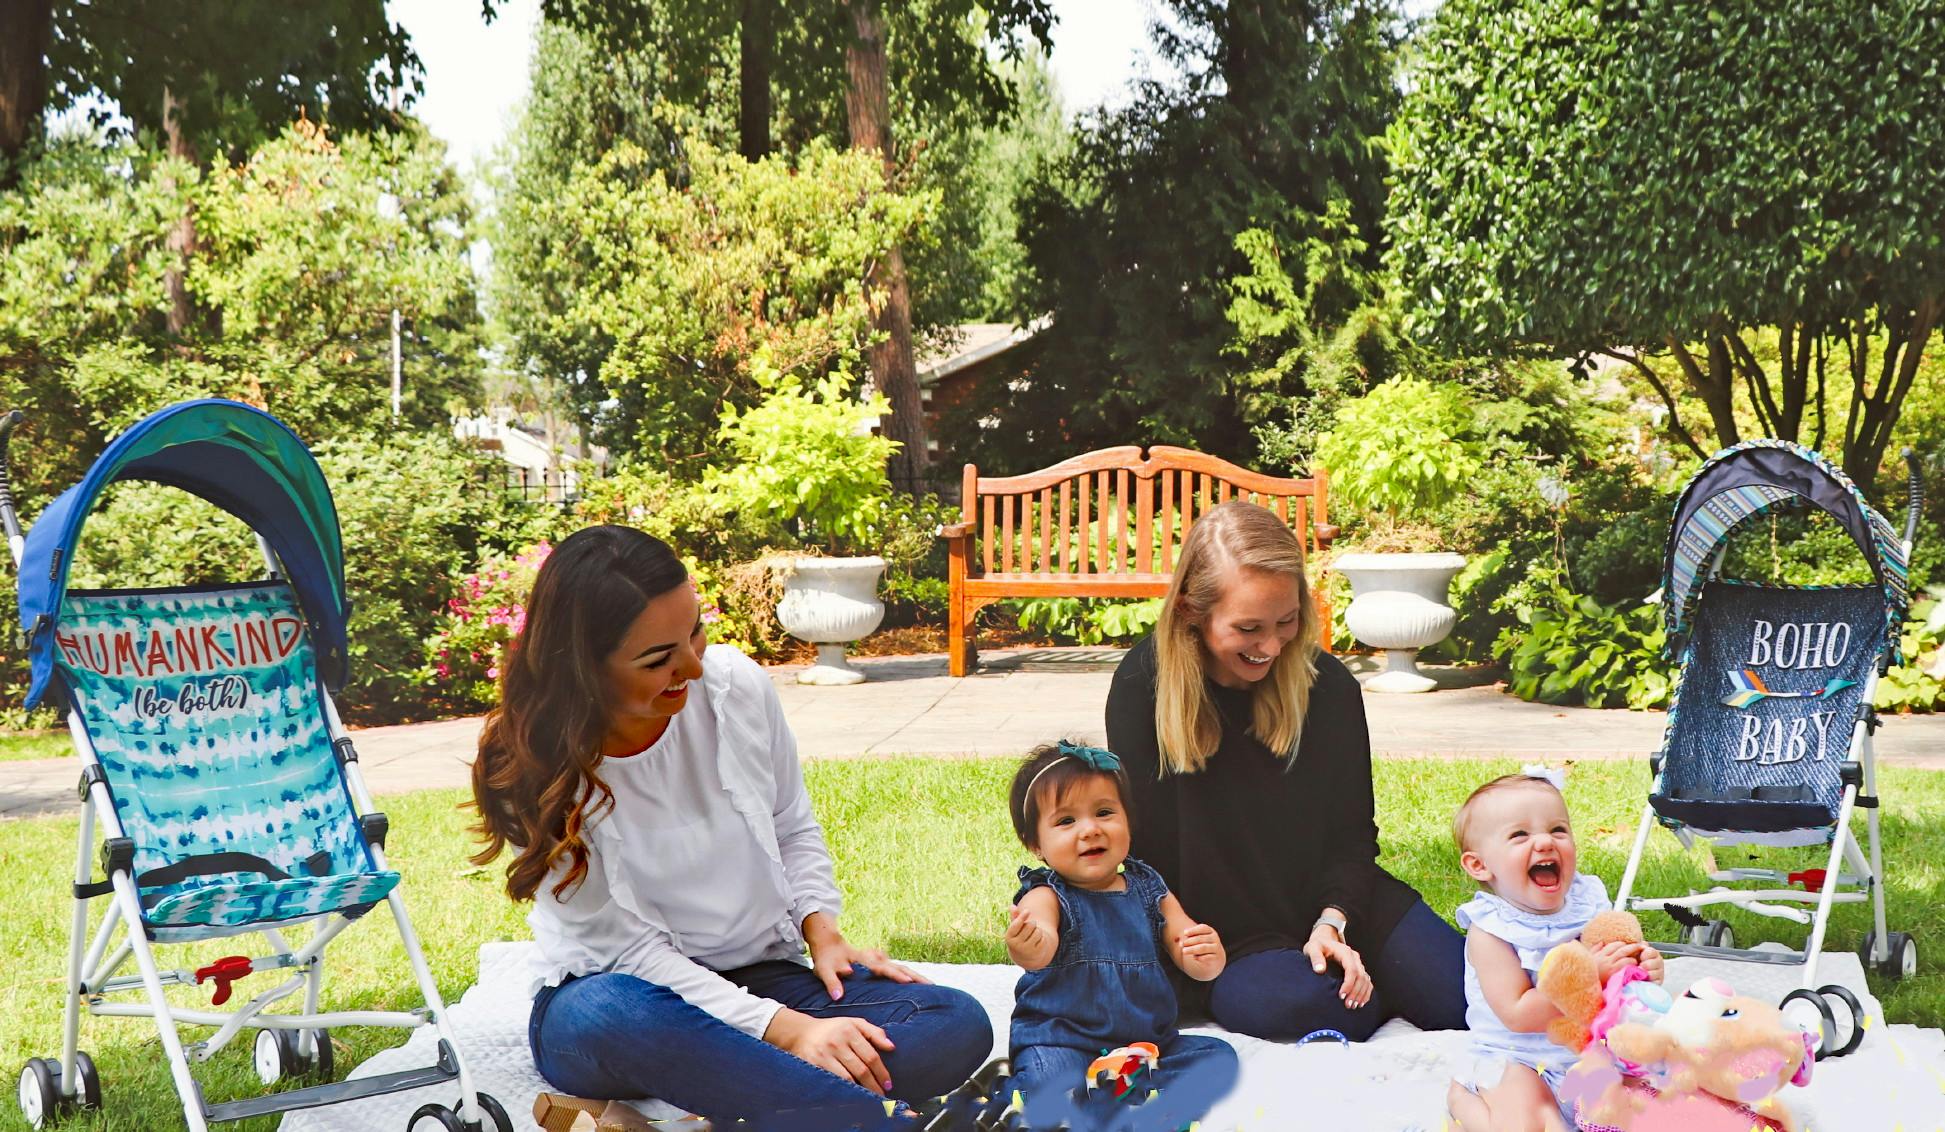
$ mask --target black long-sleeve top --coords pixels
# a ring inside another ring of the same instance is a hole
[[[1158,776],[1160,757],[1156,727],[1156,645],[1152,636],[1129,650],[1113,679],[1105,713],[1109,746],[1121,757],[1132,785],[1132,854],[1158,869],[1191,917],[1216,927],[1231,959],[1272,948],[1301,948],[1324,906],[1340,907],[1348,920],[1347,942],[1373,964],[1394,926],[1419,899],[1417,892],[1379,867],[1369,741],[1360,687],[1336,657],[1320,653],[1296,758],[1281,760],[1251,733],[1251,691],[1206,684],[1223,721],[1220,745],[1197,774]]]

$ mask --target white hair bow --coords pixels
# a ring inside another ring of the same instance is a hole
[[[1557,790],[1564,792],[1565,776],[1564,770],[1556,768],[1551,768],[1541,764],[1528,764],[1522,766],[1520,773],[1524,776],[1543,780],[1547,782]]]

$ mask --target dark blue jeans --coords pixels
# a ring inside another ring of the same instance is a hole
[[[1006,1088],[1021,1097],[1028,1127],[1036,1132],[1058,1128],[1063,1122],[1075,1132],[1176,1132],[1193,1124],[1234,1088],[1239,1072],[1239,1057],[1228,1043],[1209,1036],[1178,1034],[1163,1046],[1157,1070],[1136,1080],[1134,1097],[1115,1098],[1107,1087],[1090,1091],[1085,1088],[1086,1070],[1098,1054],[1068,1047],[1035,1044],[1014,1051],[1014,1075]]]
[[[1334,966],[1319,975],[1301,950],[1285,948],[1259,952],[1231,961],[1209,989],[1209,1010],[1215,1021],[1229,1030],[1273,1041],[1292,1041],[1321,1029],[1338,1030],[1353,1041],[1365,1041],[1390,1017],[1402,1017],[1424,1030],[1465,1029],[1464,938],[1421,901],[1397,923],[1379,956],[1360,955],[1373,982],[1372,998],[1358,1010],[1348,1009],[1337,995],[1344,976]]]
[[[571,979],[535,995],[529,1029],[530,1046],[541,1075],[555,1088],[582,1097],[633,1100],[652,1097],[714,1120],[748,1119],[758,1129],[878,1128],[886,1123],[884,1101],[868,1090],[735,1028],[687,1002],[671,990],[628,974],[606,973]],[[721,973],[760,996],[815,1017],[857,1016],[883,1028],[897,1048],[882,1054],[895,1098],[918,1100],[943,1094],[962,1084],[991,1052],[994,1037],[985,1011],[969,994],[951,988],[886,980],[858,968],[845,981],[845,997],[835,1003],[810,969],[790,962],[770,962]]]

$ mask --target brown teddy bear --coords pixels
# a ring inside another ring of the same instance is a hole
[[[1556,946],[1547,955],[1537,973],[1536,986],[1562,1014],[1548,1023],[1546,1034],[1550,1040],[1579,1054],[1590,1041],[1592,1024],[1604,1005],[1604,992],[1593,950],[1609,942],[1642,943],[1646,939],[1638,919],[1630,913],[1613,909],[1595,915],[1577,940]]]
[[[1717,979],[1698,981],[1658,1023],[1622,1022],[1606,1032],[1604,1045],[1586,1053],[1562,1086],[1562,1098],[1579,1097],[1582,1127],[1642,1130],[1661,1128],[1698,1132],[1718,1127],[1740,1131],[1755,1127],[1797,1132],[1801,1125],[1775,1094],[1788,1084],[1807,1085],[1814,1062],[1811,1039],[1784,1019],[1779,1009],[1755,998],[1736,995]]]

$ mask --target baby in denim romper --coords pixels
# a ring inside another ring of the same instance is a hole
[[[1009,1053],[1015,1073],[1009,1089],[1020,1098],[1026,1126],[1037,1131],[1066,1125],[1080,1132],[1175,1132],[1199,1118],[1234,1085],[1239,1070],[1235,1051],[1219,1039],[1177,1033],[1177,1004],[1163,955],[1193,979],[1214,980],[1227,962],[1215,929],[1191,920],[1155,870],[1128,855],[1130,836],[1125,775],[1112,752],[1065,742],[1036,748],[1016,774],[1009,801],[1016,834],[1048,867],[1020,870],[1021,885],[1006,937],[1009,956],[1026,970],[1016,987]],[[1159,1048],[1157,1063],[1134,1080],[1134,1097],[1115,1099],[1111,1081],[1086,1090],[1088,1066],[1102,1054],[1140,1041]]]

